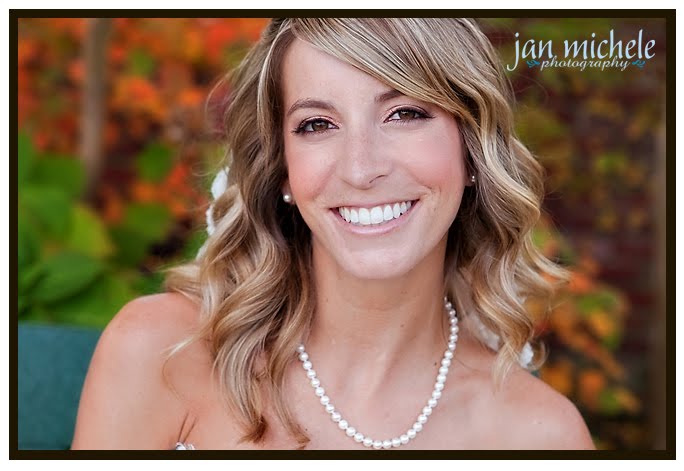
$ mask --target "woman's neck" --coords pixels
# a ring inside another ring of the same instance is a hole
[[[313,250],[314,279],[317,295],[316,309],[310,333],[305,342],[307,352],[315,362],[314,367],[319,363],[336,371],[354,371],[354,376],[368,388],[395,372],[397,367],[414,368],[430,365],[439,358],[446,345],[447,319],[443,301],[443,250],[437,250],[401,278],[377,280],[352,277],[337,268],[333,260],[326,256],[326,252]]]

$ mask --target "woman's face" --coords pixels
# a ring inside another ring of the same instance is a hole
[[[467,180],[462,142],[456,119],[441,108],[404,95],[365,73],[299,40],[294,40],[284,59],[281,81],[284,98],[283,128],[288,179],[284,190],[292,194],[294,202],[311,231],[314,252],[333,268],[362,279],[386,279],[404,275],[428,257],[445,251],[447,232],[457,213]]]

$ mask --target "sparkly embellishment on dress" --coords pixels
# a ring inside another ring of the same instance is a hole
[[[176,447],[175,445],[175,450],[195,450],[195,448],[192,444],[188,444],[180,442],[177,442]]]

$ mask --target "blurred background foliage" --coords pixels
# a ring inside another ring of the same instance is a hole
[[[228,86],[219,79],[238,62],[266,24],[267,19],[107,19],[34,18],[19,20],[18,61],[18,219],[19,319],[24,322],[60,323],[104,327],[122,305],[136,296],[161,291],[161,269],[194,256],[206,236],[203,227],[210,183],[223,157],[221,112]],[[642,356],[650,312],[657,308],[655,288],[648,281],[654,258],[654,174],[660,133],[664,125],[665,20],[597,19],[515,19],[482,19],[481,26],[498,49],[505,65],[514,63],[514,33],[525,39],[562,41],[588,38],[593,31],[604,38],[612,28],[618,38],[632,39],[642,28],[647,39],[656,38],[655,56],[644,69],[608,70],[559,68],[528,68],[524,63],[509,74],[517,96],[518,134],[548,170],[548,192],[544,215],[535,232],[535,241],[548,257],[561,261],[571,270],[571,280],[555,300],[551,313],[538,326],[550,354],[539,376],[578,405],[599,448],[641,449],[654,447],[653,412],[648,409],[648,365]],[[103,73],[103,125],[98,136],[101,171],[91,174],[83,158],[83,123],[88,121],[86,83],[91,65],[83,57],[97,22],[106,27],[100,37]],[[542,307],[531,302],[529,308],[541,316]]]

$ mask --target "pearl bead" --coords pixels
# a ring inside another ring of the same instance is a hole
[[[453,352],[449,351],[446,351],[444,355],[444,357],[448,359],[452,359],[453,357]]]
[[[450,325],[455,326],[458,322],[457,318],[454,317],[450,319]]]
[[[333,422],[339,422],[341,419],[341,414],[340,414],[337,412],[333,412],[331,415],[331,420],[332,418]]]
[[[314,379],[311,379],[311,385],[315,388],[319,386],[320,384],[320,380],[316,378],[312,378]]]
[[[320,399],[320,403],[325,406],[328,405],[330,400],[329,397],[324,395]]]
[[[444,383],[446,380],[446,375],[443,375],[441,374],[437,376],[437,382],[440,383]]]
[[[432,396],[433,398],[438,399],[441,397],[441,391],[439,391],[435,390],[434,392],[433,390]]]
[[[394,438],[391,440],[392,446],[393,447],[399,447],[401,444],[401,440],[398,438]]]
[[[354,436],[354,440],[358,443],[360,443],[364,441],[364,437],[363,434],[357,432]]]
[[[346,430],[346,435],[350,437],[353,437],[356,433],[356,429],[353,427],[348,427]]]
[[[306,370],[311,370],[312,366],[312,363],[309,361],[305,361],[302,363],[302,367]]]
[[[301,344],[296,348],[298,349],[296,349],[298,353],[300,353],[304,352],[305,348],[303,344]]]
[[[374,440],[376,441],[373,441],[373,445],[372,445],[374,449],[378,449],[382,448],[382,442],[378,440]]]
[[[444,366],[439,368],[439,374],[442,375],[446,375],[448,372],[448,367],[444,367]]]
[[[456,342],[458,338],[458,335],[454,334],[453,334],[449,336],[449,342]]]
[[[307,371],[307,377],[310,379],[314,379],[312,378],[316,377],[316,373],[315,370],[311,369]]]
[[[433,397],[431,397],[428,401],[428,406],[432,408],[436,407],[437,403],[437,399],[436,399]]]
[[[445,308],[449,311],[452,309],[453,305],[452,303],[447,301],[445,304]]]
[[[322,397],[325,393],[325,392],[324,388],[320,387],[321,386],[315,388],[315,393],[318,397]]]
[[[363,444],[365,447],[369,447],[373,444],[373,440],[372,439],[367,437],[363,439]]]
[[[401,444],[406,444],[408,443],[410,439],[409,439],[408,435],[404,434],[400,436],[400,440]]]
[[[419,422],[415,422],[417,423],[414,423],[413,428],[416,432],[418,432],[422,431],[423,426]]]
[[[346,430],[348,427],[348,423],[346,420],[342,419],[338,422],[338,427],[343,430]]]
[[[426,415],[421,414],[421,415],[418,416],[418,420],[417,420],[421,425],[426,423],[428,419]]]
[[[388,449],[392,447],[392,441],[390,440],[386,440],[382,442],[382,448],[384,449]]]
[[[415,438],[417,434],[416,430],[412,428],[407,431],[407,435],[409,439],[413,439]]]
[[[432,408],[428,406],[425,406],[422,411],[423,415],[428,416],[432,413]]]
[[[450,309],[452,310],[449,310],[449,313],[450,317],[455,317],[456,315],[456,311],[454,309]]]
[[[435,385],[434,390],[441,391],[444,389],[444,383],[435,383]]]
[[[334,412],[335,409],[333,404],[329,403],[325,405],[325,408],[328,413],[330,413]]]
[[[307,353],[306,352],[302,352],[301,354],[300,352],[299,359],[302,361],[307,361],[308,359],[309,358]]]
[[[445,359],[442,360],[441,365],[448,368],[451,364],[451,360],[445,358]]]
[[[459,326],[457,325],[452,325],[450,329],[450,332],[453,334],[457,334],[459,331]]]
[[[448,349],[451,353],[452,352],[455,350],[456,344],[454,343],[449,343],[448,345]]]

